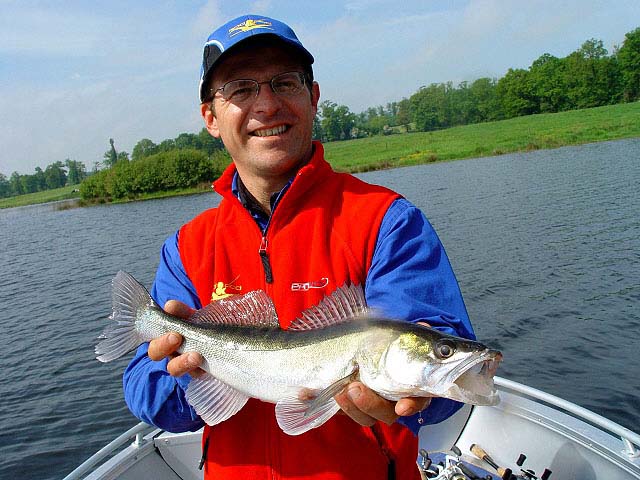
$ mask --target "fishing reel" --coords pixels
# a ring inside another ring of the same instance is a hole
[[[454,445],[451,449],[451,453],[434,454],[434,458],[438,455],[437,462],[434,462],[427,451],[423,449],[419,450],[420,459],[418,464],[422,480],[539,480],[549,480],[552,472],[546,468],[539,478],[533,470],[520,468],[520,473],[516,474],[510,469],[499,466],[487,452],[474,443],[470,449],[471,453],[492,467],[498,475],[496,476],[476,466],[462,460],[462,453],[458,447]],[[526,458],[525,454],[520,454],[516,462],[517,467],[523,467]]]
[[[440,454],[437,464],[432,460],[426,450],[422,449],[419,452],[421,459],[419,463],[420,472],[423,480],[490,480],[493,478],[487,472],[485,477],[480,476],[467,464],[460,459],[460,451],[454,446],[451,451],[456,455],[444,454]]]

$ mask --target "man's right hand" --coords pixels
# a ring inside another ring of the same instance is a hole
[[[201,375],[205,372],[199,367],[202,363],[202,356],[197,352],[187,352],[180,354],[176,353],[183,340],[182,336],[174,332],[170,332],[151,341],[148,350],[148,355],[150,359],[156,361],[161,360],[166,357],[172,357],[167,366],[167,370],[169,374],[176,377],[181,376],[188,372],[193,378]],[[176,300],[170,300],[165,303],[164,310],[169,314],[186,319],[195,311],[183,303]]]

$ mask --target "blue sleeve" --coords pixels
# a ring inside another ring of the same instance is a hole
[[[178,300],[186,304],[195,309],[201,309],[200,301],[194,286],[185,271],[181,259],[178,247],[178,231],[175,234],[167,239],[163,245],[160,256],[160,260],[154,283],[152,287],[151,294],[155,301],[162,307],[170,299]]]
[[[388,316],[414,322],[425,321],[435,328],[446,333],[470,339],[475,337],[458,284],[445,251],[435,231],[421,211],[405,199],[397,199],[389,208],[381,224],[371,267],[367,276],[365,292],[368,305]],[[427,409],[422,412],[422,419],[426,425],[441,422],[461,408],[461,403],[442,398],[434,398]],[[416,433],[419,429],[418,415],[410,417],[402,417],[398,420]]]
[[[175,378],[168,373],[166,367],[168,359],[153,361],[147,356],[148,342],[138,348],[134,357],[124,372],[123,381],[125,400],[132,413],[140,420],[172,432],[194,431],[205,425],[186,400],[185,392],[190,380],[190,375]],[[152,289],[152,296],[161,307],[170,299],[177,299],[194,308],[200,308],[200,304],[194,287],[185,272],[180,259],[176,234],[165,241],[162,248],[160,262]]]

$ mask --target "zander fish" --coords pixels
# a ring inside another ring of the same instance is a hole
[[[434,329],[401,321],[378,318],[367,308],[362,288],[352,285],[339,288],[318,305],[306,311],[285,330],[280,328],[274,305],[265,292],[255,291],[213,302],[185,320],[166,314],[153,300],[146,289],[130,275],[120,271],[113,280],[113,312],[110,318],[116,322],[105,328],[95,349],[98,360],[108,363],[144,343],[173,330],[185,337],[179,351],[197,351],[205,358],[202,367],[207,373],[191,380],[186,392],[187,400],[206,423],[212,425],[222,422],[238,412],[251,396],[274,404],[279,427],[288,434],[297,435],[323,424],[340,409],[334,398],[350,381],[359,380],[385,398],[393,400],[411,396],[438,396],[478,405],[494,405],[499,400],[492,378],[502,357],[501,353],[476,342],[444,334]]]

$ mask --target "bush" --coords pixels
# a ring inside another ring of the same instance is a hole
[[[135,198],[142,194],[192,187],[204,182],[211,182],[217,178],[229,162],[229,158],[226,152],[220,151],[214,152],[209,158],[203,152],[193,149],[176,149],[144,157],[139,160],[128,162],[119,162],[110,169],[99,172],[84,180],[80,187],[81,198],[85,200]]]

